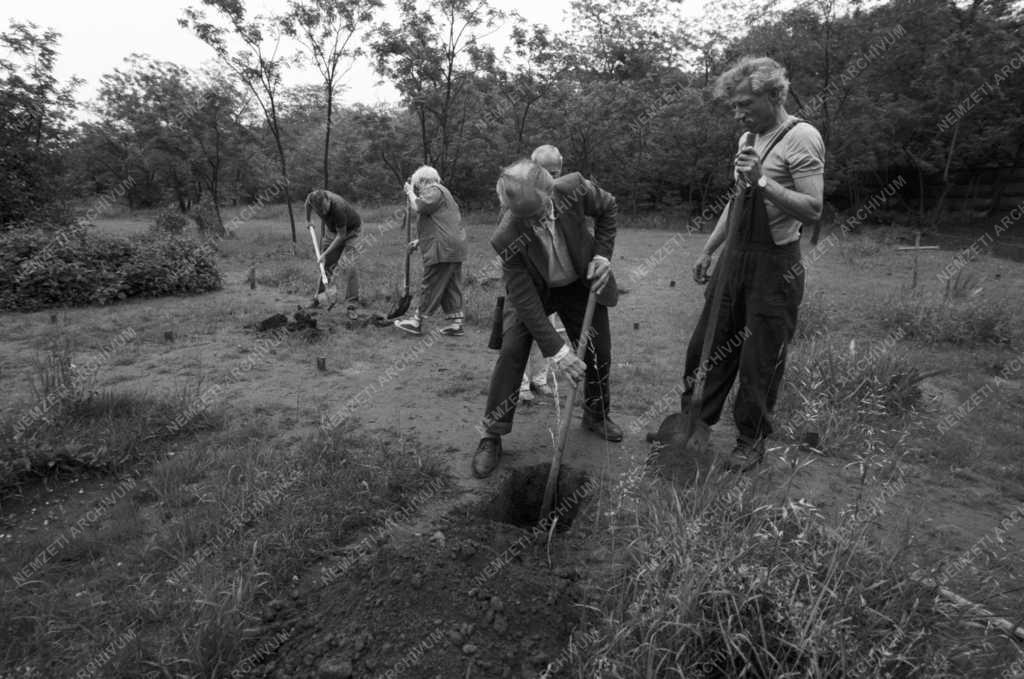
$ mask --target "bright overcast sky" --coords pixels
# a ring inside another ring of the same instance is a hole
[[[62,34],[58,47],[60,55],[56,71],[59,79],[64,82],[74,74],[87,81],[78,91],[78,99],[85,100],[93,98],[98,90],[100,76],[121,66],[125,57],[134,52],[147,54],[159,60],[170,61],[189,68],[196,68],[212,59],[212,50],[176,23],[186,6],[202,4],[186,0],[36,0],[32,2],[17,2],[18,10],[11,10],[13,3],[7,3],[7,20],[32,21],[42,27],[55,29]],[[345,82],[349,89],[342,95],[343,101],[371,103],[398,100],[397,93],[389,84],[377,84],[379,78],[366,60],[355,65]],[[505,9],[517,9],[529,22],[560,26],[571,0],[493,0],[493,5]],[[246,0],[250,15],[286,6],[285,0]],[[318,82],[316,71],[291,73],[288,85]],[[395,16],[394,10],[390,8],[380,17]],[[498,35],[507,35],[508,30],[501,30]]]
[[[212,60],[212,50],[176,23],[186,6],[202,4],[197,0],[35,0],[31,2],[18,2],[18,10],[9,9],[15,2],[8,3],[7,20],[31,21],[45,28],[52,28],[61,33],[56,74],[62,82],[75,75],[87,81],[77,92],[79,100],[91,100],[98,90],[100,77],[123,65],[123,59],[135,52],[195,69]],[[379,77],[364,58],[354,66],[346,79],[342,101],[372,103],[398,100],[397,92],[388,83],[378,84]],[[492,0],[492,6],[506,10],[517,10],[528,22],[547,24],[557,29],[565,25],[571,0]],[[287,5],[287,0],[244,0],[249,12],[254,15],[281,9]],[[287,84],[317,83],[319,79],[315,70],[289,74]],[[690,8],[690,13],[699,13],[707,0],[684,0],[681,4]],[[379,18],[392,18],[396,16],[393,2],[386,1],[387,7]],[[494,36],[504,45],[509,31],[506,27]]]

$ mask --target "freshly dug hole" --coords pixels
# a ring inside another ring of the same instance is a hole
[[[524,528],[532,528],[538,524],[550,467],[549,463],[512,469],[503,480],[497,494],[484,505],[482,514],[485,518]],[[558,484],[553,505],[558,521],[558,531],[564,530],[570,527],[585,500],[587,477],[583,472],[562,466],[559,472]]]

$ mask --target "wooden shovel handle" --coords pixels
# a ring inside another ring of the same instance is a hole
[[[708,311],[708,318],[701,351],[700,363],[698,364],[692,400],[691,419],[695,420],[699,414],[706,378],[704,368],[710,357],[717,329],[724,289],[728,276],[731,250],[735,247],[735,239],[739,229],[743,213],[743,190],[737,180],[733,187],[734,194],[727,205],[726,234],[718,262],[713,273],[715,279]],[[754,133],[748,132],[744,140],[744,146],[752,146],[754,142]]]
[[[540,518],[542,522],[551,513],[562,459],[572,418],[572,413],[579,388],[579,384],[575,384],[568,394],[562,420],[560,425],[553,457],[545,490]],[[584,360],[589,340],[590,331],[597,300],[597,295],[591,287],[588,295],[587,304],[576,350],[576,355],[580,360]]]
[[[311,236],[321,275],[322,281],[325,287],[328,286],[328,279],[323,262],[320,259],[321,254],[318,240],[316,236],[315,228],[310,224],[308,228]]]

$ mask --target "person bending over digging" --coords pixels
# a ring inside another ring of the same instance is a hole
[[[717,79],[714,94],[727,100],[737,121],[756,136],[749,147],[742,139],[733,160],[735,177],[743,186],[743,220],[725,262],[720,262],[705,293],[705,304],[686,350],[685,389],[682,398],[683,411],[688,408],[700,359],[715,279],[725,263],[726,277],[712,354],[723,358],[709,365],[699,417],[709,426],[717,423],[734,379],[739,375],[739,386],[734,406],[734,418],[739,437],[725,463],[727,470],[749,471],[763,459],[766,437],[773,432],[771,417],[783,375],[788,342],[792,339],[804,290],[804,272],[801,264],[800,241],[802,223],[815,220],[821,215],[823,196],[824,150],[822,138],[814,126],[787,113],[785,106],[790,83],[782,66],[770,58],[744,57]],[[726,238],[727,210],[718,221],[694,267],[694,278],[698,284],[706,284],[713,254]],[[742,337],[738,348],[732,343]]]
[[[503,211],[490,243],[501,259],[506,293],[501,350],[492,373],[482,430],[484,434],[473,457],[472,470],[477,479],[489,476],[498,465],[502,450],[501,437],[511,431],[521,378],[534,340],[539,344],[543,356],[551,358],[574,384],[586,376],[583,426],[610,441],[621,441],[623,431],[610,418],[609,376],[611,356],[608,307],[616,305],[618,293],[610,264],[616,233],[617,202],[613,196],[576,172],[554,180],[545,169],[529,160],[520,160],[503,170],[496,187]],[[598,294],[585,361],[580,360],[551,324],[549,314],[558,313],[571,340],[578,342],[590,288]],[[587,230],[587,217],[594,218],[594,236]]]
[[[462,265],[467,255],[467,236],[461,221],[460,209],[448,189],[442,185],[438,172],[431,166],[420,166],[405,185],[410,210],[418,214],[417,238],[409,243],[409,249],[419,249],[424,260],[419,305],[410,318],[395,320],[394,325],[403,331],[418,335],[422,333],[424,321],[440,307],[446,315],[447,324],[439,330],[446,336],[464,336],[463,321]]]
[[[311,215],[315,212],[321,220],[321,250],[320,259],[323,263],[329,281],[345,249],[358,237],[361,227],[361,217],[351,204],[339,195],[319,188],[309,193],[305,202],[307,225],[311,225]],[[346,303],[349,311],[357,306],[359,296],[357,271],[353,262],[347,262],[342,267],[346,276]],[[312,304],[313,308],[319,306],[319,295],[325,291],[325,287],[321,279]]]

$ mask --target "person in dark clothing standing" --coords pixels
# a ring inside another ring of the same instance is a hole
[[[800,241],[802,224],[819,218],[822,209],[825,149],[820,134],[812,125],[787,113],[785,106],[790,85],[782,66],[770,58],[743,57],[716,80],[715,95],[728,101],[736,119],[753,135],[751,145],[744,134],[734,159],[735,177],[742,191],[733,197],[733,204],[742,205],[743,221],[724,262],[719,262],[712,279],[724,268],[726,275],[712,353],[718,359],[707,366],[699,366],[714,280],[705,293],[705,305],[687,347],[683,407],[687,409],[699,368],[707,372],[700,418],[710,426],[717,423],[734,380],[740,377],[733,416],[739,434],[736,444],[724,463],[727,470],[749,471],[763,459],[766,437],[773,432],[771,417],[784,371],[787,347],[793,336],[804,289],[804,272],[801,264]],[[725,240],[728,209],[718,221],[694,267],[694,279],[700,284],[708,283],[712,255]]]
[[[407,245],[412,249],[419,249],[424,260],[419,305],[411,317],[394,321],[394,325],[405,332],[421,335],[424,321],[440,308],[446,315],[447,324],[439,330],[445,336],[463,336],[463,276],[462,267],[467,255],[467,236],[461,220],[460,209],[448,189],[442,185],[438,172],[431,166],[420,166],[405,185],[410,210],[419,215],[417,223],[417,238]]]
[[[309,193],[305,202],[307,224],[311,225],[311,213],[315,213],[321,218],[321,259],[329,280],[345,249],[358,237],[361,227],[361,217],[351,204],[337,194],[320,188]],[[345,261],[342,266],[347,280],[346,302],[349,309],[354,308],[358,303],[359,292],[357,271],[353,261]],[[317,295],[325,291],[322,279],[318,286]],[[313,301],[313,306],[320,306],[316,295]]]

